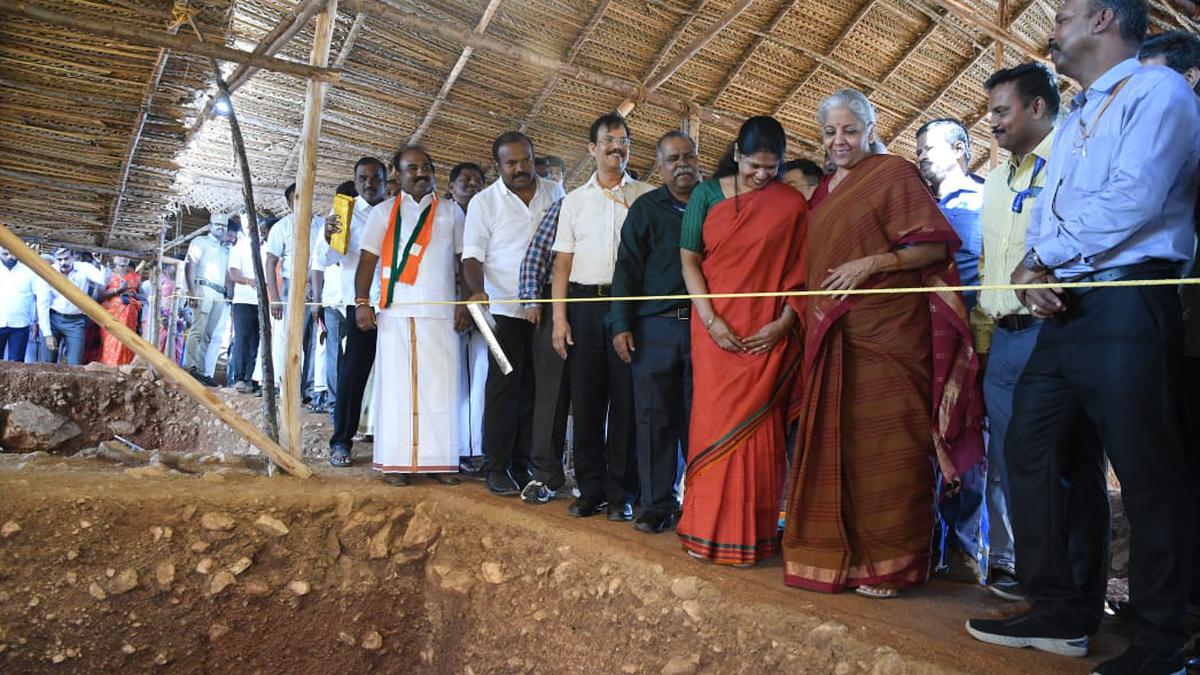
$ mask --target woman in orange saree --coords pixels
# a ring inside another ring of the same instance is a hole
[[[141,282],[140,276],[133,270],[128,258],[118,256],[113,259],[113,270],[109,283],[100,296],[102,306],[119,321],[137,333],[139,326],[139,315],[142,304],[138,296]],[[123,365],[132,362],[134,353],[106,330],[101,330],[102,349],[99,361],[107,365]]]
[[[929,572],[935,479],[932,461],[936,457],[949,483],[982,458],[982,399],[977,381],[978,365],[960,292],[889,294],[814,297],[807,306],[803,398],[783,542],[786,584],[812,590],[835,593],[850,587],[869,597],[894,597],[900,589],[923,581]],[[836,290],[859,288],[947,287],[959,284],[952,255],[960,243],[910,162],[891,155],[872,154],[875,113],[862,93],[842,89],[821,104],[820,121],[825,144],[838,170],[817,188],[809,233],[808,286]]]
[[[777,551],[778,510],[786,471],[785,426],[794,378],[800,366],[800,344],[796,324],[802,305],[796,298],[695,298],[691,326],[693,397],[688,444],[683,513],[676,530],[686,551],[694,557],[722,564],[750,565]],[[722,161],[714,178],[697,186],[685,211],[681,249],[685,282],[691,294],[797,290],[803,283],[807,204],[802,194],[776,178],[787,140],[781,125],[771,117],[747,119],[733,148]]]

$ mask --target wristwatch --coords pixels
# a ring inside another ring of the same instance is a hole
[[[1031,248],[1026,254],[1022,260],[1021,265],[1026,269],[1032,271],[1046,271],[1048,268],[1042,261],[1035,250]]]

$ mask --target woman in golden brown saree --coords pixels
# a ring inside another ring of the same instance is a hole
[[[695,299],[691,323],[691,353],[694,389],[689,432],[683,515],[676,529],[685,549],[694,557],[722,564],[749,565],[777,550],[778,511],[786,470],[785,424],[792,398],[792,384],[800,366],[800,339],[795,327],[803,305],[795,298],[755,297],[741,298]],[[787,138],[780,123],[771,117],[754,117],[744,122],[737,140],[720,164],[714,177],[694,188],[684,216],[681,249],[684,279],[690,294],[792,291],[804,285],[804,246],[807,206],[803,195],[777,178]]]
[[[933,517],[934,456],[950,482],[982,457],[982,405],[977,382],[978,365],[959,292],[889,295],[836,295],[810,299],[805,316],[804,392],[783,543],[786,584],[830,593],[852,588],[869,597],[894,597],[900,588],[922,582],[928,575]],[[825,146],[838,169],[814,192],[809,234],[808,287],[835,290],[862,288],[946,287],[959,283],[952,256],[960,243],[910,162],[895,156],[871,153],[876,114],[864,94],[842,89],[821,103],[819,119]]]

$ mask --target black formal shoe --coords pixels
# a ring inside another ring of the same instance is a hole
[[[485,484],[491,493],[498,496],[510,496],[518,494],[520,491],[516,484],[512,479],[507,471],[490,471],[485,480]]]
[[[676,522],[676,514],[673,512],[666,513],[659,511],[646,511],[639,515],[634,525],[634,529],[640,532],[651,534],[656,534],[664,532],[672,528]]]
[[[597,514],[604,510],[606,503],[594,501],[584,496],[577,499],[568,507],[567,512],[571,517],[582,518],[589,517]]]
[[[457,474],[449,473],[435,473],[429,475],[431,479],[443,485],[452,486],[458,485],[462,483],[462,479]]]
[[[399,487],[409,486],[410,482],[410,478],[408,474],[392,473],[388,473],[383,476],[382,481],[390,486]]]
[[[972,637],[983,642],[1003,646],[1019,648],[1029,647],[1062,656],[1079,657],[1086,656],[1088,649],[1088,638],[1086,634],[1076,634],[1072,631],[1064,629],[1059,623],[1029,612],[1009,618],[996,620],[984,619],[972,619],[967,621],[966,630]]]
[[[1167,658],[1157,656],[1138,646],[1131,646],[1119,656],[1101,663],[1093,669],[1092,675],[1186,675],[1186,667],[1182,658],[1178,656]]]
[[[1010,571],[998,568],[992,568],[989,572],[987,590],[993,595],[1002,599],[1014,602],[1026,600],[1024,595],[1014,574]]]
[[[616,522],[626,522],[632,520],[633,516],[633,509],[632,504],[625,502],[619,502],[615,503],[610,503],[607,508],[607,516],[608,520]]]

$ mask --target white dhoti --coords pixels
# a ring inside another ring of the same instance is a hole
[[[387,473],[425,473],[458,472],[458,437],[459,383],[462,358],[460,343],[451,319],[402,317],[391,315],[385,310],[378,315],[378,340],[375,367],[375,398],[372,405],[381,413],[376,416],[373,465],[375,469]]]
[[[485,339],[478,331],[472,330],[461,335],[460,357],[464,363],[460,377],[459,420],[459,449],[458,454],[462,457],[482,456],[482,425],[485,384],[487,377],[489,354]]]

